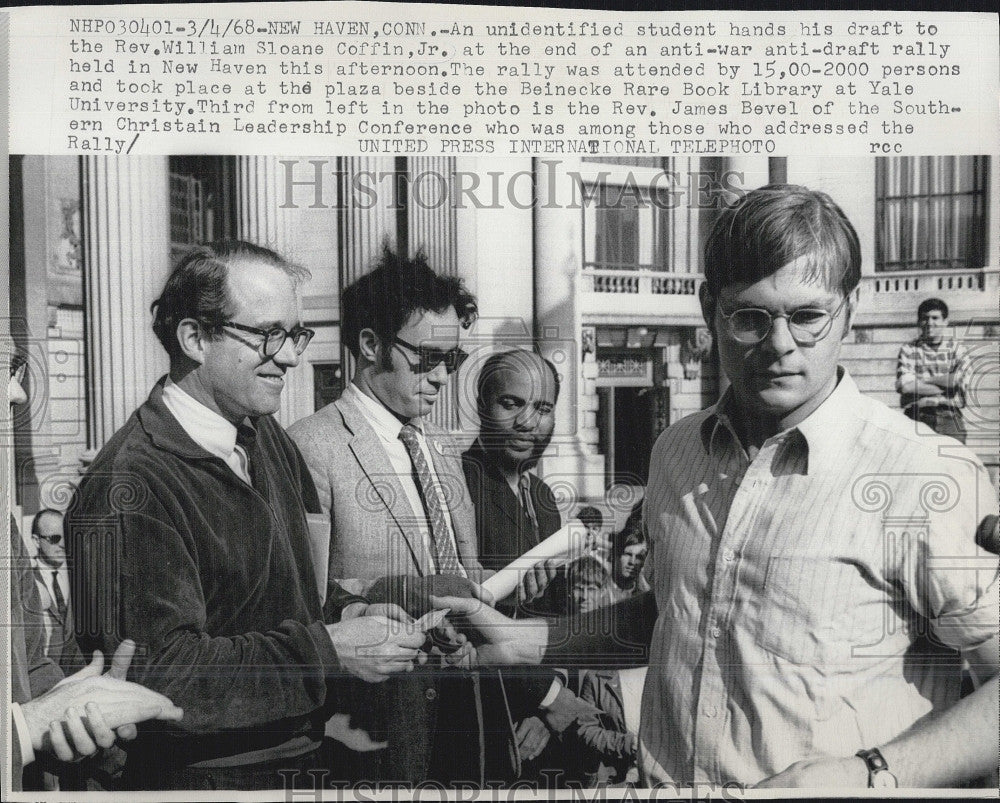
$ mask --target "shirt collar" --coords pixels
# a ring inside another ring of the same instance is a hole
[[[390,443],[398,441],[400,432],[403,426],[402,422],[379,401],[366,394],[352,383],[344,390],[343,395],[348,397],[359,409],[362,415],[384,441]],[[415,418],[408,422],[422,435],[422,419]]]
[[[798,425],[775,437],[798,433],[807,454],[807,468],[828,465],[830,460],[850,436],[847,431],[857,419],[856,412],[862,397],[855,382],[844,368],[838,366],[838,382],[832,393],[814,412]],[[710,454],[727,440],[737,445],[740,441],[730,420],[735,398],[730,386],[701,424],[700,433],[704,449]]]
[[[164,405],[194,442],[212,455],[227,460],[232,454],[236,444],[237,428],[229,421],[194,398],[168,377],[163,387],[162,398]]]

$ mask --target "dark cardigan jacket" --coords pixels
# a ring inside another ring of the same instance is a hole
[[[100,648],[109,656],[121,640],[131,637],[139,646],[128,678],[163,693],[184,709],[184,719],[178,724],[149,723],[140,727],[140,738],[129,748],[130,760],[155,756],[155,764],[175,767],[260,751],[259,761],[308,746],[321,735],[328,680],[340,667],[323,622],[336,622],[343,605],[355,598],[331,581],[325,606],[321,607],[310,549],[306,513],[320,511],[315,489],[297,448],[271,416],[257,419],[258,469],[264,469],[266,484],[262,491],[244,484],[224,462],[195,444],[162,402],[162,379],[150,396],[100,452],[81,483],[67,515],[67,530],[78,641],[84,650]]]

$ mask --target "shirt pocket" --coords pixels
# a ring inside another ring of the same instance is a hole
[[[850,653],[851,635],[849,626],[845,629],[845,615],[849,615],[852,594],[859,577],[857,569],[848,563],[842,563],[828,556],[774,556],[769,559],[763,593],[759,599],[756,643],[762,648],[794,664],[822,665],[846,660]]]

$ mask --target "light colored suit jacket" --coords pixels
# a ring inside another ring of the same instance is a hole
[[[354,403],[343,397],[288,428],[312,473],[322,507],[331,517],[330,577],[347,580],[360,579],[366,586],[380,577],[401,574],[424,576],[432,573],[433,560],[427,551],[407,497],[377,434]],[[425,422],[424,429],[435,470],[449,509],[460,560],[472,579],[479,581],[482,568],[478,560],[474,510],[467,490],[459,452],[446,435]]]
[[[288,428],[311,471],[323,509],[331,518],[329,572],[349,589],[360,594],[378,578],[402,574],[424,576],[432,573],[433,561],[427,551],[412,508],[378,436],[353,401],[341,398]],[[336,681],[337,712],[348,711],[347,720],[328,723],[327,734],[357,750],[375,753],[375,746],[387,746],[379,758],[360,761],[368,780],[390,779],[420,781],[428,778],[439,707],[446,703],[438,698],[456,688],[454,681],[463,679],[458,670],[420,671],[378,685],[345,679]],[[479,581],[482,569],[477,558],[474,510],[467,490],[458,449],[449,448],[446,435],[425,424],[424,431],[449,510],[460,560],[472,580]],[[478,734],[451,735],[456,767],[462,765],[460,778],[480,772],[484,762],[481,715],[475,716]],[[472,673],[469,705],[480,711],[478,675]]]

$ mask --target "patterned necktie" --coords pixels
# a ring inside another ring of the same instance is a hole
[[[67,611],[67,606],[65,598],[59,583],[58,570],[52,570],[52,584],[54,597],[57,609],[60,619],[65,619]]]
[[[402,427],[398,437],[406,447],[410,457],[430,528],[438,574],[463,574],[455,547],[451,539],[448,526],[438,493],[434,485],[431,469],[418,440],[417,429],[411,424],[407,424]]]
[[[529,520],[531,525],[530,538],[530,546],[534,546],[539,543],[540,535],[536,511],[530,493],[530,477],[528,473],[522,473],[519,478],[519,493],[521,505]]]

